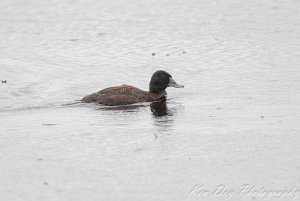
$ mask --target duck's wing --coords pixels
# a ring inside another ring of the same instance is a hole
[[[142,94],[146,92],[138,88],[132,86],[126,85],[124,83],[124,85],[112,87],[107,88],[102,90],[97,93],[102,94],[117,94],[115,95],[121,94],[133,96],[138,94]]]
[[[135,87],[134,87],[127,85],[120,85],[122,86],[110,87],[102,90],[96,93],[86,96],[82,99],[82,101],[87,102],[98,102],[101,104],[113,106],[114,105],[123,105],[130,104],[147,101],[146,92]]]

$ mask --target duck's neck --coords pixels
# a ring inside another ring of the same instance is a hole
[[[165,90],[158,92],[150,92],[152,91],[148,92],[148,95],[153,101],[158,100],[166,96],[167,94]]]

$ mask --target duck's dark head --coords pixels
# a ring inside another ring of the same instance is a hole
[[[178,84],[173,80],[171,75],[165,71],[159,70],[160,71],[156,71],[152,76],[149,86],[149,91],[152,92],[158,93],[164,91],[168,87],[182,88],[185,86]]]

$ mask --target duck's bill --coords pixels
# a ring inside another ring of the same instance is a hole
[[[175,88],[184,88],[184,85],[176,84],[172,86]]]
[[[169,80],[170,79],[168,86],[169,87],[180,88],[184,88],[184,85],[177,84],[170,76]]]

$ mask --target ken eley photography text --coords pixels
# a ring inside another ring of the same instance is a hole
[[[294,199],[298,197],[300,194],[300,189],[295,186],[285,189],[277,189],[262,187],[257,187],[253,185],[249,184],[244,184],[240,186],[242,187],[236,188],[230,188],[222,184],[219,185],[213,188],[209,189],[203,185],[198,185],[197,183],[190,192],[190,195],[202,197],[207,197],[212,196],[223,197],[227,199],[229,199],[233,197],[234,196],[240,196],[251,197],[252,199],[259,198],[268,199],[275,198],[279,199],[284,198]]]

